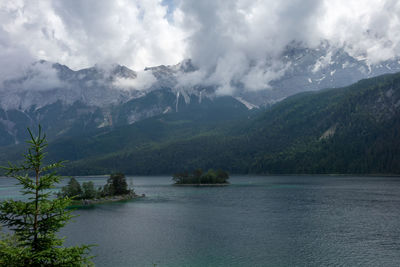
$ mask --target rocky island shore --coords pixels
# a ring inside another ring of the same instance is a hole
[[[114,202],[126,201],[131,200],[144,198],[146,194],[143,194],[139,195],[134,193],[134,194],[119,195],[115,196],[106,197],[90,199],[86,199],[74,200],[71,202],[71,206],[89,206],[98,204],[102,204]]]

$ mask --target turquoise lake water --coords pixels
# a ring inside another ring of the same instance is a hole
[[[224,187],[182,187],[172,186],[171,177],[128,177],[128,184],[133,183],[136,192],[148,196],[144,199],[120,203],[112,203],[74,211],[77,216],[60,234],[67,237],[67,245],[84,243],[97,245],[92,251],[97,266],[284,266],[400,266],[400,177],[346,177],[324,176],[236,176],[231,178],[231,185]],[[0,182],[0,199],[20,197],[12,179],[2,178]],[[97,185],[104,184],[107,177],[80,177],[79,181],[93,180]]]

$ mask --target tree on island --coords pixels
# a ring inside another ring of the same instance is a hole
[[[43,161],[46,155],[43,151],[47,145],[46,137],[41,131],[41,127],[39,126],[38,136],[34,137],[30,130],[28,129],[31,138],[28,142],[30,145],[27,154],[24,155],[25,161],[19,165],[15,165],[9,162],[8,167],[2,167],[6,172],[6,176],[15,178],[22,187],[21,192],[29,197],[26,201],[5,200],[0,203],[0,222],[15,233],[10,237],[0,240],[0,266],[80,266],[92,264],[88,255],[90,249],[87,245],[68,247],[63,246],[64,239],[56,236],[57,232],[72,218],[71,211],[67,211],[66,208],[70,203],[70,198],[59,197],[52,199],[50,189],[55,187],[54,185],[60,181],[60,177],[54,172],[55,168],[62,167],[62,162],[59,162],[44,166]],[[28,175],[34,175],[33,178]]]
[[[83,190],[83,195],[82,195],[84,199],[92,199],[97,197],[98,193],[96,190],[92,181],[88,181],[90,182],[84,182],[82,185]]]
[[[219,169],[219,170],[215,171],[212,169],[208,170],[205,174],[201,169],[196,169],[190,174],[187,172],[173,174],[173,181],[177,184],[228,184],[229,174],[225,171]]]
[[[105,192],[106,190],[108,191],[110,195],[122,195],[129,194],[131,191],[128,187],[125,176],[123,173],[114,173],[116,174],[111,174],[109,180],[108,178],[107,183],[105,186]]]
[[[107,181],[107,184],[97,190],[96,190],[92,181],[82,183],[82,187],[79,183],[75,178],[71,178],[67,185],[62,188],[58,195],[62,197],[67,197],[72,198],[78,200],[86,199],[87,200],[91,199],[112,197],[114,196],[135,195],[134,190],[129,188],[124,174],[122,173],[114,173],[116,174],[111,174]]]
[[[62,188],[60,196],[65,197],[71,197],[78,196],[82,195],[83,192],[81,186],[78,181],[74,178],[71,178],[69,182],[68,181],[68,185]]]

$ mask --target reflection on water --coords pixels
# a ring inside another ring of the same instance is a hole
[[[67,244],[91,243],[99,245],[92,250],[97,256],[94,261],[100,266],[193,266],[400,266],[400,179],[384,177],[329,177],[307,176],[272,177],[238,176],[231,179],[231,185],[226,187],[172,187],[171,177],[128,177],[128,184],[133,183],[138,194],[146,193],[146,199],[100,205],[94,208],[73,211],[78,217],[64,229],[61,234],[67,236]],[[18,189],[10,179],[0,179],[0,199],[17,196]],[[107,177],[80,177],[80,181],[92,180],[99,186],[105,183]]]

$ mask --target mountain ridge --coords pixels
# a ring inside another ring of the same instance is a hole
[[[129,174],[151,175],[158,174],[171,174],[181,170],[220,168],[228,170],[232,173],[271,174],[400,174],[400,72],[363,80],[347,87],[300,93],[264,109],[250,111],[245,107],[234,102],[232,98],[221,98],[203,103],[209,105],[186,106],[186,112],[161,114],[130,125],[122,125],[116,128],[84,136],[64,137],[51,141],[49,147],[49,158],[56,160],[66,159],[70,161],[63,173],[67,175],[88,175],[109,173],[115,171],[122,171]],[[7,157],[12,159],[15,148],[0,150],[0,161],[4,162]]]
[[[206,76],[195,83],[189,79],[203,72],[189,59],[175,65],[150,67],[142,71],[135,71],[117,64],[100,65],[75,71],[64,65],[43,61],[36,62],[17,77],[3,82],[0,91],[0,147],[20,143],[27,138],[25,127],[33,127],[40,123],[51,140],[63,136],[83,134],[85,132],[95,132],[101,128],[112,128],[135,123],[148,118],[166,113],[182,112],[185,106],[195,105],[220,98],[219,85],[211,83]],[[283,73],[270,81],[270,88],[247,89],[238,76],[235,83],[236,90],[226,97],[232,97],[232,106],[239,104],[251,109],[264,108],[302,91],[317,91],[322,89],[345,86],[364,78],[388,72],[400,71],[400,61],[394,59],[377,64],[370,64],[366,59],[353,57],[343,48],[337,48],[326,42],[315,48],[308,48],[296,43],[290,43],[281,55],[281,69],[274,69],[274,64],[264,66],[264,73],[277,71]]]
[[[204,169],[213,168],[222,168],[234,173],[279,174],[317,173],[368,174],[400,174],[400,88],[400,73],[363,80],[346,88],[330,89],[319,92],[302,93],[289,98],[270,108],[252,119],[243,119],[241,123],[220,128],[216,131],[207,131],[202,134],[192,135],[166,142],[156,142],[144,147],[116,152],[74,162],[67,173],[71,174],[77,172],[84,174],[91,174],[118,169],[134,174],[169,174],[181,170],[188,170],[199,167]]]

